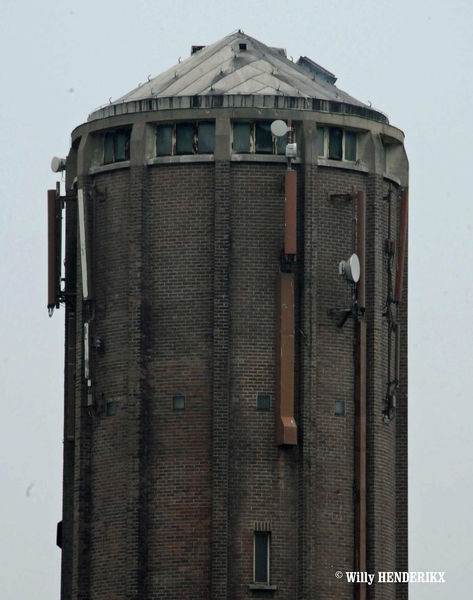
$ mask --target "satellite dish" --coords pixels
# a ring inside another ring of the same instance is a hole
[[[344,276],[349,281],[356,283],[359,281],[361,273],[360,261],[357,255],[353,254],[347,261],[341,261],[339,267],[339,273]]]
[[[51,162],[51,170],[55,173],[59,172],[64,171],[66,167],[66,163],[65,159],[57,157],[53,157],[52,161]]]
[[[270,128],[273,135],[277,137],[281,137],[285,135],[289,129],[286,123],[282,120],[277,120],[272,122]]]

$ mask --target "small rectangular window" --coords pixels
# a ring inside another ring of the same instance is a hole
[[[273,150],[273,143],[272,134],[270,128],[270,122],[257,122],[255,125],[255,149],[257,153],[268,153],[272,154]]]
[[[208,153],[212,154],[215,150],[215,122],[198,122],[198,151],[200,154],[204,153]]]
[[[173,125],[168,124],[164,125],[158,125],[157,128],[156,145],[157,143],[157,156],[164,156],[172,154],[172,149]]]
[[[357,138],[356,133],[349,131],[345,131],[345,161],[351,161],[356,162]]]
[[[317,127],[317,146],[318,156],[320,157],[324,157],[325,155],[325,128],[323,127]]]
[[[173,396],[173,400],[172,404],[173,410],[185,410],[186,397],[182,395],[175,395],[177,396]]]
[[[234,152],[241,153],[249,153],[251,149],[250,141],[251,135],[251,123],[234,123],[233,128],[233,148]]]
[[[176,152],[178,155],[187,154],[193,154],[194,144],[194,124],[190,123],[180,123],[176,125]]]
[[[258,394],[257,399],[257,410],[268,411],[270,410],[270,396],[268,395],[264,395]]]
[[[262,583],[269,584],[270,580],[270,532],[254,531],[254,583]]]
[[[342,160],[343,154],[343,130],[339,128],[329,128],[329,154],[328,158],[335,160]]]
[[[343,401],[337,400],[339,401],[335,401],[335,408],[334,412],[335,416],[345,416],[345,401]]]

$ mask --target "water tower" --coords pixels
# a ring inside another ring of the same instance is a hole
[[[335,76],[306,56],[293,63],[282,48],[269,47],[239,31],[209,46],[192,46],[191,57],[94,112],[73,133],[69,156],[53,161],[54,171],[65,170],[65,185],[49,192],[49,311],[63,306],[65,317],[65,397],[63,517],[58,527],[58,543],[62,549],[62,599],[113,600],[137,599],[234,600],[271,597],[280,600],[407,599],[407,584],[355,584],[336,578],[336,571],[407,571],[407,240],[408,166],[401,131],[389,124],[387,116],[338,89]]]

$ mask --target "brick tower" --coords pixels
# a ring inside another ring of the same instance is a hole
[[[65,307],[65,413],[63,514],[57,541],[62,548],[62,600],[239,600],[256,597],[283,600],[407,599],[407,584],[351,584],[336,571],[407,571],[407,292],[406,251],[408,165],[401,131],[390,125],[386,116],[335,87],[335,76],[305,56],[293,63],[282,48],[270,48],[239,31],[210,46],[193,46],[190,58],[94,113],[73,132],[70,153],[54,167],[66,171],[66,188],[49,191],[49,308]],[[65,272],[61,267],[61,216],[65,215]]]

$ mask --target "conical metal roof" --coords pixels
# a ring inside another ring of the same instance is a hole
[[[237,96],[253,97],[257,103],[257,97],[294,98],[301,100],[294,107],[352,114],[387,122],[386,116],[380,112],[372,109],[335,86],[336,77],[306,57],[301,57],[297,64],[285,57],[283,49],[270,47],[239,31],[211,45],[203,47],[181,62],[90,115],[89,120],[125,113],[175,107],[187,107],[183,99],[208,98],[204,106],[219,106],[210,99],[217,96],[222,100],[220,106],[238,106]],[[275,106],[283,107],[280,101]]]

